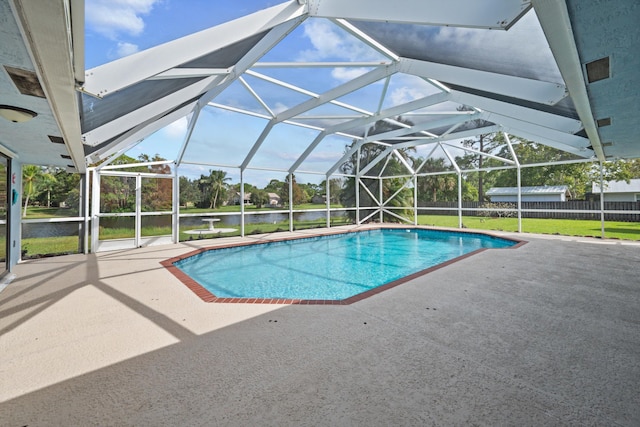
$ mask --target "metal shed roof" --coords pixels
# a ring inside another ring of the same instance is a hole
[[[564,194],[568,193],[568,186],[564,185],[559,185],[555,186],[531,186],[521,187],[521,194],[526,195],[549,194]],[[518,195],[518,187],[493,187],[486,192],[486,196],[514,195]]]
[[[603,191],[605,193],[640,193],[640,179],[633,179],[628,182],[624,181],[605,181]],[[592,185],[592,191],[595,195],[595,193],[600,193],[600,184],[595,181]]]

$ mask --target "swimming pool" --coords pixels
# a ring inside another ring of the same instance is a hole
[[[173,259],[164,266],[173,266],[180,271],[179,277],[185,276],[217,298],[239,300],[257,299],[294,301],[343,301],[367,293],[438,265],[481,249],[510,247],[519,242],[482,234],[416,229],[384,229],[378,229],[251,245],[208,250],[182,259]]]

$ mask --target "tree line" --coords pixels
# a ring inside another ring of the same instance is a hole
[[[233,184],[229,183],[230,179],[225,171],[219,170],[210,170],[208,175],[202,174],[199,178],[191,179],[184,176],[180,176],[180,205],[214,209],[227,205],[240,204],[240,183]],[[293,205],[312,203],[324,203],[326,190],[326,180],[319,183],[299,183],[296,179],[295,175],[291,175],[291,184],[290,186],[288,174],[283,180],[273,179],[262,189],[249,183],[244,183],[244,195],[249,198],[249,202],[259,208],[269,205],[271,200],[270,193],[277,196],[277,207],[289,206],[289,191],[291,187]],[[331,203],[339,203],[342,186],[340,179],[331,179],[330,184]]]
[[[453,166],[446,156],[424,158],[417,155],[415,148],[402,148],[380,161],[380,156],[393,141],[384,141],[387,145],[368,143],[356,148],[359,140],[345,147],[345,153],[351,153],[339,170],[346,175],[355,174],[358,164],[361,170],[368,167],[367,177],[361,177],[360,206],[378,206],[374,199],[382,199],[390,209],[413,206],[414,191],[407,165],[418,173],[417,186],[418,202],[456,201],[458,197],[458,178]],[[517,185],[516,169],[473,171],[479,169],[505,166],[497,157],[513,159],[503,133],[490,133],[463,140],[461,146],[471,149],[453,158],[462,172],[462,200],[487,202],[486,191],[492,187],[511,187]],[[30,203],[50,207],[63,206],[78,212],[80,176],[61,169],[29,165],[23,167],[23,203],[25,216]],[[225,205],[240,203],[240,183],[232,184],[227,172],[213,169],[197,178],[179,177],[179,205],[215,209]],[[521,168],[522,186],[567,185],[573,199],[583,199],[590,190],[591,183],[599,180],[599,167],[593,163],[567,163]],[[278,196],[277,207],[288,207],[290,187],[293,205],[325,201],[326,181],[319,183],[299,183],[294,175],[286,175],[282,180],[272,179],[263,189],[248,183],[244,183],[244,194],[249,196],[250,203],[260,208],[271,205],[270,193]],[[132,212],[135,207],[135,178],[103,175],[101,179],[101,212]],[[547,146],[515,137],[510,137],[514,151],[522,165],[572,160],[575,156]],[[142,210],[147,211],[162,211],[171,209],[172,180],[145,178],[142,182]],[[331,203],[351,207],[356,205],[355,178],[336,178],[329,181]],[[640,177],[640,160],[618,160],[604,164],[604,179],[622,181]],[[131,166],[128,171],[171,175],[171,167],[165,164]],[[137,159],[124,155],[115,160],[114,164],[125,164],[163,161],[162,157],[142,154]],[[397,129],[399,125],[380,120],[367,131],[370,136]],[[395,121],[407,125],[414,124],[399,116]],[[397,221],[397,217],[385,213],[385,221]],[[361,219],[373,211],[362,210]],[[479,128],[485,123],[473,123]]]
[[[416,182],[418,202],[458,201],[458,177],[454,165],[445,154],[426,158],[416,155],[415,148],[401,148],[381,162],[377,160],[395,141],[379,141],[386,145],[371,143],[363,144],[356,150],[358,139],[345,148],[345,153],[353,153],[341,167],[341,172],[355,175],[357,165],[362,169],[369,167],[366,177],[383,177],[383,179],[361,177],[360,206],[376,206],[379,199],[393,212],[406,216],[410,212],[397,208],[413,206],[414,193],[407,165],[419,175]],[[485,192],[492,187],[517,187],[517,170],[513,168],[488,171],[481,169],[505,167],[505,163],[497,158],[514,160],[503,132],[481,134],[461,141],[461,147],[468,148],[463,154],[452,157],[461,171],[462,200],[467,201],[489,202]],[[521,186],[566,185],[573,199],[582,200],[591,190],[591,183],[600,181],[600,170],[597,162],[556,164],[521,168]],[[513,136],[509,136],[513,150],[521,165],[546,163],[575,160],[579,157],[545,145]],[[605,162],[603,166],[604,181],[627,181],[640,177],[640,159]],[[344,179],[344,184],[341,194],[341,204],[350,207],[355,206],[355,178]],[[400,125],[380,120],[369,128],[366,134],[370,136],[398,129]],[[473,121],[467,127],[480,128],[490,124],[483,121]],[[397,116],[395,122],[411,126],[413,122]],[[383,221],[399,221],[398,217],[385,213]],[[375,211],[363,209],[359,218],[365,218]]]

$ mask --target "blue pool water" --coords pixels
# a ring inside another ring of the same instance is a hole
[[[502,248],[513,246],[516,242],[487,235],[414,229],[379,229],[374,230],[238,247],[210,250],[176,262],[175,266],[191,277],[217,297],[246,298],[270,298],[320,300],[342,300],[482,248]]]

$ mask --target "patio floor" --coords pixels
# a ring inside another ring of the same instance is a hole
[[[515,250],[487,250],[349,306],[238,304],[206,304],[160,265],[160,261],[198,248],[241,238],[203,240],[131,250],[26,261],[15,268],[16,278],[0,295],[0,426],[81,425],[571,425],[640,425],[640,244],[625,241],[502,233],[530,242]],[[318,229],[291,234],[318,234]],[[244,239],[265,239],[269,236],[251,236]]]

